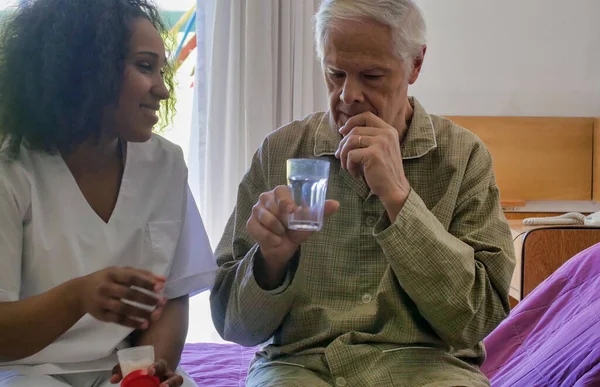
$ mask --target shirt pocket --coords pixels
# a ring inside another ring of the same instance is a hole
[[[148,222],[147,228],[150,244],[150,260],[149,264],[152,272],[159,275],[163,275],[168,277],[170,270],[176,251],[179,239],[181,228],[181,221],[177,220],[171,221],[156,221]]]

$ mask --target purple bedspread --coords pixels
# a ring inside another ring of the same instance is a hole
[[[514,308],[508,318],[493,332],[485,340],[488,356],[482,370],[490,379],[494,387],[511,387],[600,386],[600,243],[574,256]],[[186,345],[182,357],[182,366],[199,386],[222,387],[244,387],[249,364],[258,348],[247,348],[234,344],[216,344],[201,343]]]
[[[493,386],[600,386],[600,243],[573,257],[515,307],[508,318],[493,332],[485,340],[488,357],[481,370],[490,378]]]
[[[207,386],[212,387],[244,387],[248,366],[258,348],[248,348],[233,344],[221,344],[199,343],[197,344],[186,344],[182,356],[181,365],[196,382],[201,387]]]

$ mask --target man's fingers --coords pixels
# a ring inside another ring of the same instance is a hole
[[[347,167],[348,153],[354,150],[366,148],[370,146],[375,143],[375,136],[366,135],[352,134],[343,139],[344,142],[340,144],[340,148],[337,153],[337,157],[338,156],[343,167]]]
[[[290,189],[288,186],[277,186],[274,191],[274,198],[277,205],[279,209],[280,216],[286,216],[294,210],[295,204],[292,197]]]
[[[360,114],[350,117],[346,122],[340,129],[340,133],[345,136],[356,127],[365,127],[382,128],[390,126],[384,121],[373,113],[371,112],[365,112]]]
[[[324,216],[328,216],[333,214],[339,210],[340,204],[338,201],[334,200],[327,200],[325,201],[324,212]]]
[[[264,204],[264,208],[265,208],[270,212],[277,217],[279,216],[279,207],[274,197],[275,196],[271,196]]]
[[[253,217],[260,218],[259,222],[268,228],[272,230],[275,234],[280,235],[284,233],[287,226],[287,220],[289,213],[293,212],[296,207],[291,195],[291,192],[288,186],[282,185],[276,187],[274,190],[261,194],[258,202],[253,208]],[[263,209],[265,209],[279,219],[280,222],[283,227],[283,231],[275,222],[274,224],[272,220],[268,215],[262,214]]]
[[[259,245],[271,246],[275,247],[280,245],[282,241],[282,238],[270,231],[262,225],[259,221],[257,217],[251,217],[247,224],[247,230],[254,238]]]
[[[265,192],[261,194],[260,193],[258,202],[263,204],[263,205],[267,203],[268,201],[272,200],[274,196],[272,192]]]
[[[289,198],[291,199],[291,193],[289,187],[286,185],[281,185],[276,187],[273,191],[274,197],[276,201],[277,202],[278,202],[282,199]]]
[[[258,220],[261,225],[269,231],[276,235],[281,237],[284,236],[286,231],[284,226],[276,215],[272,213],[268,210],[263,208],[258,213]]]
[[[370,151],[365,148],[357,149],[351,150],[348,154],[346,162],[346,167],[351,174],[355,177],[359,177],[361,173],[363,166],[367,166],[367,160]]]
[[[278,218],[281,223],[286,230],[288,226],[289,215],[296,212],[298,208],[295,202],[291,199],[281,199],[278,204],[280,209]]]

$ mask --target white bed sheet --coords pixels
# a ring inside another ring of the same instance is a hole
[[[511,286],[510,290],[509,295],[518,301],[520,301],[521,297],[521,280],[522,276],[521,267],[521,260],[523,240],[526,232],[524,231],[519,231],[511,229],[512,234],[516,259],[516,263],[511,282]]]

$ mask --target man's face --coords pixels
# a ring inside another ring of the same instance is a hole
[[[422,61],[417,61],[414,71],[406,72],[410,67],[395,55],[391,32],[389,28],[370,20],[361,21],[342,21],[328,31],[328,37],[325,43],[323,63],[324,74],[329,94],[329,105],[335,124],[339,127],[343,126],[351,116],[370,111],[398,130],[403,130],[405,126],[405,118],[408,101],[407,96],[408,85],[414,83],[418,76]]]

